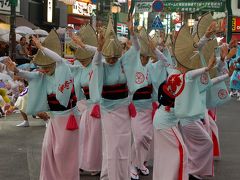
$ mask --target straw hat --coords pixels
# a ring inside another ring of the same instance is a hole
[[[87,25],[82,27],[79,32],[78,35],[84,44],[85,44],[97,47],[97,38],[96,33],[92,26],[89,24]],[[94,56],[94,52],[87,51],[86,49],[81,48],[77,48],[74,54],[75,58],[81,61],[88,60]]]
[[[160,45],[163,41],[163,40],[160,35],[160,31],[156,31],[152,39],[150,40],[152,40],[154,44]]]
[[[154,54],[149,46],[149,37],[145,28],[141,28],[138,34],[139,42],[141,47],[140,50],[140,54],[144,56],[154,56]],[[156,38],[158,38],[157,36]]]
[[[105,41],[102,50],[102,54],[107,58],[116,57],[120,57],[122,53],[122,48],[121,44],[116,35],[114,31],[113,25],[112,14],[110,14],[109,19],[108,25],[105,34],[105,38],[104,36]]]
[[[207,13],[203,15],[199,21],[197,27],[197,33],[199,40],[203,35],[204,37],[204,35],[206,31],[213,21],[213,18],[211,13]]]
[[[202,53],[205,59],[207,65],[209,61],[209,60],[214,52],[216,47],[218,46],[217,40],[216,39],[208,41],[206,45],[202,48]],[[210,77],[212,78],[216,77],[217,73],[217,70],[213,68],[213,69],[210,70]]]
[[[199,41],[198,35],[196,33],[193,37],[194,43],[198,43]]]
[[[193,38],[188,27],[185,25],[183,25],[179,31],[174,43],[174,54],[176,59],[178,63],[185,67],[189,69],[196,69],[201,67],[201,63],[199,54],[195,51],[194,42]]]
[[[51,31],[42,44],[45,47],[57,53],[57,54],[61,56],[62,51],[61,47],[61,43],[59,38],[58,35],[55,30],[51,30]],[[36,55],[33,60],[33,63],[39,66],[47,66],[51,65],[55,63],[56,62],[49,57],[43,54],[41,50],[39,49]]]

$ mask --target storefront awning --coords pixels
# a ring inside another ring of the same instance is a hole
[[[20,16],[17,16],[16,19],[16,27],[21,26],[26,26],[32,29],[36,29],[39,28],[24,18]],[[0,14],[0,21],[3,21],[5,23],[10,24],[10,17],[11,16],[7,15]]]
[[[70,15],[68,15],[68,24],[72,24],[81,25],[88,24],[90,22],[90,18],[88,16],[87,18],[85,17]]]

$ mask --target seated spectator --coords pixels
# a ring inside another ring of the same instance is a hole
[[[29,52],[27,48],[27,44],[26,39],[25,37],[21,37],[20,42],[16,47],[16,61],[17,65],[21,65],[26,63],[30,63],[30,60],[28,56],[29,56]]]

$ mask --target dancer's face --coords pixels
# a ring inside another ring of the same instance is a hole
[[[150,56],[149,58],[149,56],[145,56],[141,55],[140,57],[142,65],[145,66],[149,61]]]
[[[111,65],[112,65],[116,63],[118,59],[117,57],[113,57],[109,58],[105,58],[107,63]]]
[[[54,64],[46,66],[40,66],[40,67],[39,71],[45,74],[50,76],[54,74],[56,66],[55,62]]]
[[[89,59],[81,60],[78,61],[82,64],[82,66],[86,67],[91,63],[92,59],[90,57]]]

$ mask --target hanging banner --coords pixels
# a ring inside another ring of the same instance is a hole
[[[185,1],[164,1],[164,11],[179,12],[188,12],[205,11],[222,12],[226,11],[225,10],[225,2],[217,1],[205,1],[201,2]]]
[[[10,4],[10,0],[0,0],[0,13],[5,14],[10,14],[11,9]],[[19,14],[20,12],[20,0],[14,0],[13,3],[16,3],[17,7],[16,5],[16,13]]]
[[[222,0],[216,1],[201,1],[203,2],[192,1],[186,0],[188,1],[179,1],[169,0],[171,1],[162,0],[162,1],[164,5],[163,11],[178,12],[194,12],[198,11],[207,12],[225,12],[225,6],[226,2]],[[153,2],[154,1],[150,2],[147,0],[142,0],[144,1],[139,0],[136,2],[135,9],[136,7],[136,12],[140,13],[145,12],[150,12],[154,11],[152,9]]]
[[[137,2],[135,5],[135,12],[139,13],[148,12],[152,12],[152,6],[153,2]]]

